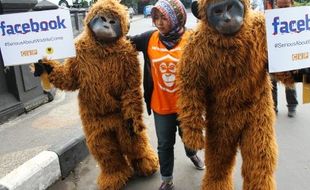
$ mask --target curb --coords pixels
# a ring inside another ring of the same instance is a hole
[[[80,163],[89,153],[86,143],[84,135],[79,136],[79,137],[72,139],[63,145],[61,146],[54,146],[49,149],[51,151],[55,152],[58,156],[60,166],[61,174],[62,179],[63,179],[69,175],[72,170],[76,167],[76,165]]]
[[[85,138],[82,134],[79,137],[72,139],[66,143],[61,145],[55,146],[45,151],[40,152],[40,153],[17,168],[2,178],[0,180],[0,190],[42,190],[46,189],[58,180],[67,177],[77,164],[81,161],[89,154],[88,149],[86,145]]]
[[[0,190],[8,190],[8,188],[0,184]]]

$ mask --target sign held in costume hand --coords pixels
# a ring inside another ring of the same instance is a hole
[[[310,67],[310,7],[291,7],[293,8],[288,8],[265,10],[267,35],[268,50],[269,72],[273,73],[278,72],[300,69]]]
[[[76,54],[74,45],[71,21],[69,10],[63,9],[56,9],[58,10],[53,10],[23,13],[0,15],[0,44],[4,65],[7,66],[26,64],[36,62],[44,57],[51,59],[60,59],[70,57],[75,57]]]

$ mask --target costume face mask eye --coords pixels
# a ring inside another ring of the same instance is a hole
[[[121,25],[120,20],[116,17],[111,16],[107,15],[97,15],[89,22],[88,26],[93,33],[95,38],[102,43],[108,43],[116,41],[121,35],[122,37]]]

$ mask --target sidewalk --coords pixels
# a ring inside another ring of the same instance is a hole
[[[28,190],[39,189],[45,189],[61,177],[66,177],[75,166],[88,155],[88,152],[85,143],[80,120],[78,113],[77,93],[66,93],[58,90],[55,97],[54,101],[44,105],[34,110],[0,126],[0,137],[1,141],[0,148],[0,190],[7,188],[11,190],[16,189]]]

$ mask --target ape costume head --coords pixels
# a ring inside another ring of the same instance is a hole
[[[195,17],[203,21],[207,26],[212,28],[219,33],[225,35],[234,35],[240,30],[244,23],[245,17],[247,17],[248,8],[250,4],[248,0],[224,0],[220,1],[212,0],[202,0],[200,1],[194,1],[192,4],[192,11]]]
[[[116,41],[128,33],[129,25],[129,19],[126,7],[115,0],[98,0],[93,6],[88,13],[84,21],[85,31],[87,33],[91,33],[94,39],[102,44],[111,43]]]

